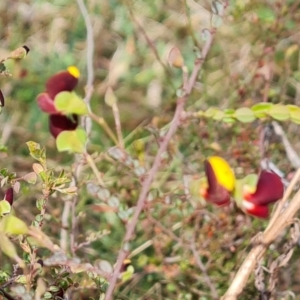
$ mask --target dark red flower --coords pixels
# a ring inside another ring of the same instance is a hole
[[[284,187],[280,177],[276,174],[265,170],[261,172],[257,182],[257,184],[255,192],[251,193],[247,191],[244,192],[243,197],[244,199],[242,203],[243,209],[248,213],[254,216],[262,218],[267,218],[269,214],[269,209],[268,205],[269,205],[281,199],[284,193]]]
[[[71,130],[75,130],[77,128],[78,124],[78,116],[74,114],[69,118],[69,117],[62,115],[55,115],[53,114],[49,116],[49,127],[50,131],[54,138],[55,138],[63,131]]]
[[[206,160],[204,164],[205,169],[205,173],[207,178],[208,185],[206,189],[201,190],[201,194],[204,199],[219,206],[226,205],[230,203],[230,196],[229,191],[218,182],[214,171],[212,166],[208,160]]]
[[[65,71],[62,71],[50,77],[46,83],[46,92],[42,93],[37,96],[37,101],[38,105],[42,111],[51,114],[61,114],[56,109],[54,105],[54,100],[56,95],[61,92],[66,91],[72,91],[76,87],[80,75],[79,71],[76,67],[72,66]]]
[[[71,67],[66,71],[62,71],[56,74],[47,80],[46,85],[46,92],[49,94],[50,98],[54,99],[57,94],[63,91],[72,91],[76,86],[78,82],[79,75],[79,71],[77,75],[74,71],[78,68],[74,69],[76,67]]]
[[[42,93],[37,96],[37,102],[40,109],[44,112],[50,114],[60,114],[56,109],[54,105],[54,101],[53,100],[49,95],[48,93]]]
[[[76,87],[80,75],[79,71],[76,67],[72,66],[65,71],[62,71],[50,77],[46,83],[46,92],[42,93],[37,96],[37,103],[40,109],[44,112],[49,114],[49,128],[52,135],[56,138],[62,131],[71,130],[75,130],[79,123],[78,116],[74,114],[70,116],[64,115],[56,109],[54,104],[54,100],[57,94],[61,92],[66,91],[70,92]]]
[[[12,205],[13,203],[14,194],[13,192],[13,188],[9,188],[6,192],[4,199]]]

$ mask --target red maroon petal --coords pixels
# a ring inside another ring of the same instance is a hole
[[[5,197],[4,199],[12,205],[13,203],[14,194],[13,192],[13,188],[9,188],[6,192]]]
[[[213,169],[209,161],[205,160],[204,164],[206,177],[207,177],[208,185],[208,193],[215,193],[218,191],[218,187],[219,185]]]
[[[260,174],[258,181],[257,186],[255,193],[247,195],[246,194],[246,199],[250,202],[256,205],[263,206],[277,201],[282,198],[284,191],[284,187],[282,182],[280,178],[277,174],[267,171],[263,170]]]
[[[57,94],[63,91],[72,91],[76,86],[78,82],[78,78],[73,77],[68,71],[62,71],[49,78],[46,84],[46,92],[49,94],[50,98],[54,99]]]
[[[37,96],[37,103],[39,107],[42,111],[47,113],[50,114],[59,114],[59,113],[56,109],[54,105],[54,100],[46,93],[42,93]]]
[[[1,90],[0,91],[0,107],[4,107],[5,103],[5,102],[4,96]]]
[[[259,218],[268,218],[269,214],[269,210],[268,206],[262,206],[254,205],[253,208],[249,209],[246,209],[246,212],[249,214]]]
[[[225,205],[230,203],[230,196],[227,190],[218,183],[213,169],[210,163],[206,160],[204,164],[205,168],[205,172],[207,177],[208,185],[208,189],[207,189],[205,198],[206,200],[219,206]]]
[[[219,193],[213,194],[207,194],[206,200],[218,206],[222,206],[230,204],[230,196],[228,192],[228,191],[223,188],[225,190],[220,191]]]
[[[51,133],[55,138],[63,131],[71,130],[75,130],[77,128],[78,124],[78,116],[74,114],[71,118],[66,117],[68,116],[60,115],[50,115],[49,122],[49,128]]]

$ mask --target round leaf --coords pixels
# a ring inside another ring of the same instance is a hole
[[[217,120],[222,120],[224,116],[224,112],[220,110],[218,110],[218,112],[217,110],[213,116],[213,119],[219,121]]]
[[[288,111],[289,109],[290,119],[291,121],[297,124],[300,124],[300,107],[299,107],[295,105],[287,105]]]
[[[279,105],[275,105],[270,109],[269,113],[271,117],[275,119],[280,121],[289,119],[290,115],[289,113],[289,109],[284,105],[278,104]]]
[[[254,113],[254,115],[258,118],[262,118],[266,117],[269,113],[270,108],[274,105],[271,103],[267,103],[263,102],[261,103],[255,104],[251,109]]]
[[[54,105],[57,110],[58,111],[66,115],[71,114],[84,115],[88,114],[88,109],[86,104],[81,98],[77,96],[75,92],[70,92],[64,91],[57,94],[54,100]]]
[[[86,147],[87,137],[86,132],[82,129],[77,129],[73,131],[64,131],[60,133],[56,139],[56,145],[59,152],[67,151],[71,153],[82,153],[84,152]]]
[[[219,108],[213,107],[208,108],[204,113],[204,116],[208,118],[210,118],[214,116],[216,114],[221,111]]]
[[[9,202],[5,200],[1,200],[3,201],[0,201],[0,216],[3,216],[10,213],[11,209],[11,206]]]
[[[235,115],[236,119],[240,121],[241,122],[246,123],[250,123],[252,122],[256,119],[252,110],[246,107],[244,107],[236,110]]]
[[[12,235],[27,234],[28,232],[28,228],[25,222],[24,222],[20,219],[12,215],[8,215],[1,220],[1,229],[3,226],[4,230],[3,231],[7,234]]]
[[[223,111],[225,112],[224,113],[223,122],[228,123],[234,123],[236,121],[234,117],[235,117],[235,110],[233,109],[227,109]]]

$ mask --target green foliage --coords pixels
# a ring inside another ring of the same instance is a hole
[[[25,295],[34,299],[35,288],[44,299],[62,299],[68,291],[75,299],[86,298],[103,299],[109,283],[104,273],[112,273],[125,233],[133,217],[142,186],[148,176],[158,149],[163,142],[175,110],[176,96],[184,94],[182,64],[186,65],[185,73],[191,73],[205,43],[211,36],[211,27],[218,28],[215,41],[203,66],[193,92],[190,96],[178,131],[160,158],[160,168],[154,180],[133,239],[125,245],[132,259],[132,266],[120,274],[114,298],[124,299],[212,299],[211,285],[215,287],[219,296],[225,292],[253,236],[267,224],[251,219],[235,207],[217,208],[205,203],[199,196],[204,160],[209,155],[220,155],[228,160],[244,184],[248,174],[258,173],[260,157],[259,132],[274,120],[279,120],[292,144],[299,153],[297,130],[300,123],[299,92],[299,47],[296,39],[299,21],[296,2],[231,1],[223,20],[222,1],[214,1],[212,7],[205,1],[190,2],[146,1],[86,1],[87,7],[92,20],[94,41],[94,89],[89,108],[83,100],[87,78],[86,65],[86,28],[75,2],[67,0],[50,2],[41,0],[32,5],[0,5],[1,19],[4,23],[2,40],[8,54],[28,39],[31,45],[30,54],[21,62],[7,61],[0,63],[1,87],[6,101],[1,113],[1,192],[12,186],[16,193],[12,209],[4,200],[0,202],[1,217],[0,246],[3,253],[12,260],[4,259],[0,281],[15,298]],[[36,96],[44,90],[47,79],[70,65],[77,65],[83,74],[75,93],[64,92],[56,96],[55,107],[67,116],[74,114],[93,117],[93,126],[87,122],[79,130],[62,132],[55,141],[49,134],[48,117],[39,111],[35,102]],[[270,138],[266,154],[287,174],[292,168],[281,143]],[[294,290],[297,282],[284,280],[299,272],[297,254],[282,272],[277,288]],[[250,281],[248,287],[240,299],[253,299],[258,293]],[[24,270],[24,275],[13,277],[12,266],[16,261]],[[167,58],[174,46],[181,58],[170,64]],[[273,243],[273,255],[281,255],[283,247],[281,240]],[[197,256],[188,248],[193,242],[196,248]],[[196,257],[202,260],[205,272],[199,266]]]
[[[7,202],[9,201],[3,200],[1,200],[0,203],[0,217],[2,217],[7,214],[10,213],[11,209],[11,205]]]
[[[78,96],[77,96],[75,92],[65,92],[58,93],[54,100],[55,106],[57,110],[63,114],[67,115],[71,114],[84,115],[88,114],[88,110],[87,106],[82,99]]]
[[[267,103],[261,102],[263,103],[258,103],[249,108],[245,107],[242,107],[235,110],[231,109],[227,109],[223,111],[218,108],[214,107],[210,107],[205,111],[198,111],[196,116],[201,117],[211,118],[217,121],[222,121],[226,123],[231,123],[235,120],[239,121],[243,123],[251,123],[257,119],[261,119],[264,120],[272,118],[272,119],[280,121],[284,121],[288,120],[297,124],[299,124],[300,116],[300,107],[293,105],[285,105],[279,104]]]
[[[60,133],[56,140],[56,143],[58,151],[62,152],[63,151],[67,151],[70,153],[84,153],[85,151],[87,141],[87,137],[86,132],[82,129],[77,129],[73,131],[64,131]]]

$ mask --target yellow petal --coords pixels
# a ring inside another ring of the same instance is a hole
[[[208,162],[209,162],[213,169],[218,182],[223,187],[230,192],[234,190],[235,184],[235,176],[233,171],[227,162],[222,158],[218,156],[212,156],[208,158]]]
[[[80,73],[79,69],[75,66],[69,66],[67,69],[70,74],[77,79],[80,77]]]

